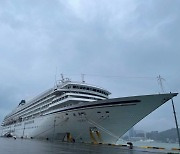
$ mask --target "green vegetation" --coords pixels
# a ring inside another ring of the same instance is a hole
[[[173,143],[178,142],[178,137],[176,128],[174,128],[164,131],[161,132],[155,131],[150,132],[146,134],[146,136],[148,139],[152,139],[156,141],[166,142],[169,143]],[[180,129],[179,130],[180,132]]]

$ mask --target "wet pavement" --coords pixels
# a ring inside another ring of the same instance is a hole
[[[12,138],[0,138],[0,154],[140,154],[159,153],[167,153],[167,152],[160,150],[153,150],[137,148],[129,149],[129,147],[118,146],[108,145],[98,145],[78,143],[64,143],[56,141],[52,142],[53,141],[47,141],[31,139],[16,139],[16,140]]]

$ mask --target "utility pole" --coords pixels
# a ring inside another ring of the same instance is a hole
[[[180,135],[178,125],[177,119],[176,115],[175,108],[173,100],[173,98],[171,99],[173,110],[175,120],[176,128],[178,137],[179,145],[179,149],[180,147]]]
[[[159,75],[157,78],[157,80],[159,84],[162,91],[162,93],[164,93],[164,89],[162,81],[164,81],[166,80]]]
[[[177,118],[175,110],[174,101],[173,103],[173,98],[171,98],[172,107],[173,109],[173,113],[175,121],[177,133],[179,145],[179,149],[180,147],[180,135],[178,125]],[[164,81],[166,80],[159,75],[157,78],[158,79],[158,83],[159,83],[162,91],[164,94],[164,90],[162,81],[164,80]]]

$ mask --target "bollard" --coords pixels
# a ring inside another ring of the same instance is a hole
[[[130,149],[133,149],[133,143],[131,142],[127,142],[127,144],[128,144]]]

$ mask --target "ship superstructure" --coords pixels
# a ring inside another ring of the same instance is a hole
[[[19,104],[17,108],[7,115],[1,125],[1,136],[12,134],[17,137],[26,138],[31,138],[54,139],[64,141],[90,142],[99,143],[116,143],[117,140],[134,125],[150,113],[173,97],[177,95],[177,93],[134,96],[109,99],[110,92],[102,88],[82,82],[75,82],[62,78],[54,87],[48,90],[29,101],[22,100]]]

